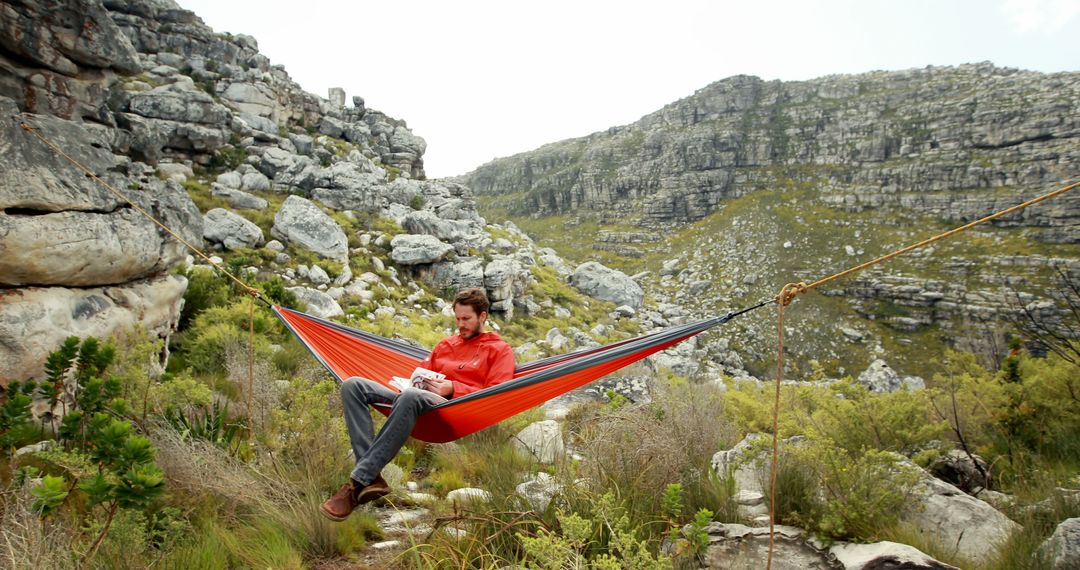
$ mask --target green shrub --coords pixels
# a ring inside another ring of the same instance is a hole
[[[798,422],[805,426],[808,434],[817,434],[834,442],[843,449],[855,452],[864,449],[886,450],[907,453],[923,448],[931,441],[939,440],[945,435],[947,424],[941,421],[933,421],[930,415],[930,392],[925,390],[911,391],[905,389],[889,393],[871,393],[865,386],[847,377],[824,388],[808,387],[799,389],[799,398],[791,409]]]
[[[631,524],[631,519],[611,491],[598,498],[590,513],[559,513],[558,518],[558,530],[540,529],[534,537],[518,532],[518,537],[526,554],[525,561],[528,567],[555,570],[570,567],[574,568],[617,569],[670,569],[675,566],[667,555],[651,553],[648,539],[641,537],[642,531]]]
[[[316,489],[327,491],[333,491],[344,482],[351,465],[347,459],[350,446],[341,408],[338,382],[330,380],[314,383],[294,378],[281,398],[280,407],[272,410],[269,423],[257,436],[264,448],[275,456],[278,470],[291,480],[302,481]]]
[[[0,447],[4,456],[12,453],[15,447],[26,442],[37,431],[31,423],[32,417],[31,413],[32,395],[36,388],[36,383],[32,381],[22,382],[11,380],[6,387],[0,387]]]
[[[243,298],[229,305],[209,308],[200,313],[186,332],[179,350],[186,364],[196,374],[211,374],[225,371],[227,351],[249,346],[249,318],[254,326],[256,359],[269,359],[271,354],[267,334],[274,331],[278,324],[275,318],[266,311],[257,310],[252,313],[250,306],[254,301],[249,298]]]
[[[230,284],[227,278],[210,268],[203,266],[195,266],[186,271],[184,275],[188,280],[188,286],[184,295],[184,305],[182,309],[178,327],[181,331],[188,328],[196,315],[209,308],[223,306],[228,304],[232,295]]]
[[[826,540],[849,539],[872,542],[878,540],[889,529],[897,524],[899,517],[910,502],[910,495],[919,475],[899,462],[897,454],[874,450],[854,453],[844,450],[828,440],[810,440],[807,445],[786,447],[785,455],[792,463],[786,467],[790,470],[784,492],[790,494],[783,505],[777,504],[778,512],[783,519],[801,523],[807,528]],[[798,510],[782,511],[779,506]],[[781,497],[779,481],[777,495]]]
[[[246,151],[242,148],[228,145],[222,147],[212,155],[208,165],[208,169],[213,172],[222,172],[234,170],[243,163],[247,156]]]

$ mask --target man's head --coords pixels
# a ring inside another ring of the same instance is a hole
[[[460,291],[456,296],[453,303],[453,308],[459,332],[462,337],[467,340],[481,333],[487,317],[490,304],[483,290],[479,288],[471,288]]]

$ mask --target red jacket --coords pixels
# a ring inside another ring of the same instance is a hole
[[[466,341],[459,334],[445,338],[438,343],[420,366],[444,374],[448,379],[453,381],[453,392],[451,397],[455,398],[513,378],[515,367],[514,353],[509,345],[494,332],[484,332]]]

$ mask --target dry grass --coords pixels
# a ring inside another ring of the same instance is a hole
[[[679,483],[685,488],[695,487],[708,476],[708,459],[718,450],[730,447],[737,435],[733,426],[723,419],[722,392],[712,386],[678,384],[658,389],[651,404],[598,410],[591,421],[584,421],[580,442],[585,459],[582,464],[582,475],[601,485],[618,489],[623,499],[642,515],[659,512],[660,491],[671,483]],[[716,511],[715,506],[702,505]]]
[[[228,343],[225,348],[225,359],[226,379],[235,386],[240,399],[235,407],[236,411],[248,415],[247,407],[250,387],[251,411],[250,425],[257,433],[269,424],[271,412],[278,404],[282,390],[275,381],[272,364],[269,359],[257,357],[251,360],[249,349],[244,343]]]
[[[32,501],[28,486],[11,488],[0,496],[0,567],[13,570],[33,570],[44,568],[62,570],[76,568],[71,535],[61,522],[54,520],[41,520],[31,507]]]
[[[175,497],[182,497],[197,504],[210,500],[224,512],[243,512],[249,510],[275,493],[274,483],[241,461],[230,456],[227,450],[222,449],[207,441],[186,439],[172,429],[158,429],[149,434],[157,452],[157,462],[164,472],[170,494]]]

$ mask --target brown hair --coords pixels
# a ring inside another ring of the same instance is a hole
[[[486,313],[491,305],[483,289],[479,288],[469,288],[460,291],[455,297],[453,304],[454,308],[458,305],[464,305],[472,307],[478,316],[482,313]]]

